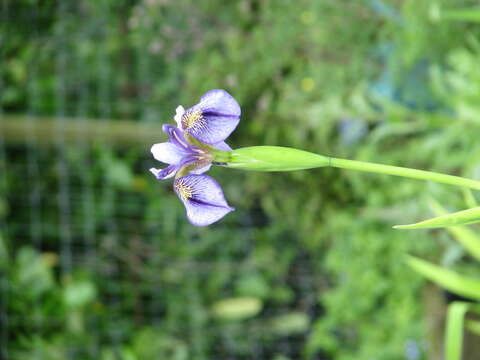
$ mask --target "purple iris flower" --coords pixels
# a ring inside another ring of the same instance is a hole
[[[168,142],[153,144],[151,151],[155,159],[169,165],[165,168],[161,169],[151,168],[150,171],[159,179],[166,179],[172,177],[182,168],[188,166],[191,173],[199,174],[208,171],[211,166],[213,158],[211,153],[206,149],[201,148],[190,143],[186,140],[181,130],[174,126],[169,124],[163,124],[163,131],[170,136]],[[221,142],[213,146],[219,150],[230,151],[231,149],[225,142]]]
[[[153,145],[151,151],[155,159],[168,164],[166,168],[161,169],[151,168],[150,171],[159,179],[165,179],[175,176],[174,190],[186,207],[188,220],[193,224],[199,226],[206,226],[220,219],[233,209],[227,204],[221,188],[213,178],[201,174],[209,170],[214,157],[210,149],[216,149],[226,151],[233,150],[223,141],[228,137],[238,124],[240,119],[240,107],[234,98],[224,90],[210,90],[202,96],[199,103],[186,110],[181,106],[177,107],[175,117],[178,127],[167,124],[163,125],[163,131],[169,135],[169,141]],[[195,145],[188,141],[189,137]]]
[[[200,226],[207,226],[219,220],[234,209],[227,204],[221,187],[212,177],[205,175],[194,175],[181,176],[174,181],[174,190],[185,206],[188,219],[193,225]]]
[[[225,90],[216,89],[209,91],[202,96],[199,103],[186,110],[181,106],[177,107],[176,111],[175,120],[179,128],[202,142],[208,144],[216,144],[225,140],[231,134],[238,124],[240,120],[241,109],[236,100]]]

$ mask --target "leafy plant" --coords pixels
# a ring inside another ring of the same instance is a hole
[[[470,330],[478,333],[478,322],[472,320],[465,323],[465,317],[467,312],[471,312],[480,314],[480,275],[478,278],[462,275],[454,271],[446,269],[416,257],[409,256],[406,261],[415,271],[449,291],[460,296],[474,300],[472,302],[458,301],[454,301],[448,305],[446,330],[445,335],[445,352],[446,360],[460,360],[462,357],[463,333],[465,327]],[[477,260],[480,260],[480,236],[476,235],[472,230],[462,227],[452,227],[447,229],[459,243],[463,245],[467,252]],[[437,213],[445,212],[437,203],[433,203]],[[435,219],[443,219],[453,215],[443,215]],[[403,228],[419,228],[414,226]],[[445,226],[444,222],[439,224]]]

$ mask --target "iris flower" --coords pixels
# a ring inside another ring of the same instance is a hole
[[[238,103],[229,93],[224,90],[215,89],[209,91],[202,96],[199,103],[186,110],[181,106],[177,107],[176,114],[174,118],[179,128],[186,133],[192,136],[201,142],[207,144],[215,145],[225,140],[233,131],[239,123],[241,111]]]
[[[224,90],[210,90],[202,96],[199,103],[186,110],[181,106],[177,107],[175,118],[178,127],[168,124],[163,125],[163,131],[170,137],[167,142],[152,145],[151,151],[155,159],[169,165],[162,169],[153,168],[149,170],[159,179],[166,179],[175,176],[174,189],[186,208],[188,218],[192,224],[199,226],[205,226],[217,221],[234,209],[227,204],[220,186],[214,179],[206,175],[200,175],[210,169],[216,151],[231,151],[231,149],[224,141],[233,131],[239,123],[241,110],[235,99]]]
[[[153,144],[151,151],[155,159],[169,165],[165,168],[161,169],[151,168],[150,171],[159,179],[167,179],[173,177],[181,169],[188,169],[190,173],[200,174],[209,170],[213,159],[211,149],[203,148],[193,144],[186,140],[183,131],[173,125],[167,124],[163,124],[163,130],[169,137],[168,142]],[[232,150],[225,142],[221,142],[212,146],[215,149],[226,151]]]
[[[180,177],[174,180],[174,190],[183,203],[186,209],[187,217],[192,224],[198,226],[204,226],[209,225],[219,220],[235,209],[227,204],[221,187],[212,177],[205,175],[197,175],[193,174]]]

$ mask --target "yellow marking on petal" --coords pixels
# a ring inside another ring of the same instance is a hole
[[[191,198],[192,198],[193,194],[192,188],[191,187],[184,184],[183,182],[179,181],[175,184],[176,190],[177,188],[178,193],[183,200],[187,200]]]
[[[184,114],[182,117],[182,125],[185,130],[190,129],[196,126],[200,123],[203,118],[202,113],[200,110],[196,110]]]

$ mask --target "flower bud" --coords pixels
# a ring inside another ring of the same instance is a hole
[[[233,168],[256,171],[289,171],[306,169],[329,166],[330,164],[330,158],[328,157],[292,148],[272,146],[253,146],[233,150],[230,154],[228,161],[223,165]],[[214,161],[218,161],[216,158]]]

